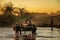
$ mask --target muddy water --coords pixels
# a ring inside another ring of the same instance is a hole
[[[49,30],[52,29],[48,27],[48,28],[41,27],[37,27],[36,36],[36,38],[34,39],[39,40],[60,40],[60,29],[56,28],[55,27],[53,31]],[[12,28],[0,28],[0,40],[15,40],[14,33],[15,35],[15,33]],[[29,32],[28,31],[28,33],[29,33]]]

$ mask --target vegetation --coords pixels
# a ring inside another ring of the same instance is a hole
[[[0,26],[9,26],[13,24],[13,22],[14,24],[16,20],[16,16],[8,14],[3,14],[5,15],[1,15],[0,18]]]

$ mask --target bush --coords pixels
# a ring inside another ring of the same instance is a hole
[[[0,18],[0,26],[9,26],[13,24],[13,22],[14,24],[16,20],[16,16],[8,14],[3,14],[5,15],[1,15]]]

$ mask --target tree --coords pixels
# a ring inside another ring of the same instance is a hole
[[[22,16],[24,14],[24,10],[26,9],[22,8],[21,7],[20,12]]]
[[[10,1],[6,7],[5,14],[10,13],[13,11],[13,6],[11,2]]]

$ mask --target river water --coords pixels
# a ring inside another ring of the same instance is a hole
[[[39,40],[60,40],[60,29],[56,28],[52,28],[55,30],[51,31],[51,28],[47,27],[46,28],[42,27],[37,27],[36,36],[36,38],[34,39]],[[13,31],[13,28],[3,27],[5,28],[0,28],[0,40],[15,40],[14,34],[16,33]]]

